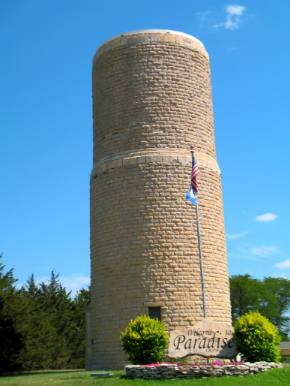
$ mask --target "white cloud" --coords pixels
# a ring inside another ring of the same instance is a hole
[[[228,5],[227,7],[226,5],[226,10],[227,14],[234,16],[242,16],[246,8],[245,6],[239,5]]]
[[[62,284],[67,290],[72,291],[73,294],[83,288],[86,288],[90,283],[90,278],[85,276],[79,275],[71,275],[73,276],[61,277],[60,276],[60,280]]]
[[[257,256],[262,257],[266,257],[274,254],[279,252],[279,250],[280,250],[278,246],[258,246],[260,247],[255,247],[250,250],[251,254]]]
[[[280,269],[290,269],[290,259],[286,259],[288,260],[285,260],[279,263],[275,264],[275,268],[276,267]]]
[[[265,213],[261,215],[258,215],[255,219],[256,221],[261,222],[267,222],[274,221],[278,218],[277,214],[271,213]]]
[[[243,231],[245,232],[235,233],[231,233],[227,234],[227,238],[230,240],[235,240],[240,239],[247,235],[248,232]]]
[[[225,19],[224,21],[220,23],[214,24],[214,28],[218,29],[222,28],[224,29],[233,31],[238,29],[240,25],[241,18],[243,15],[246,9],[246,7],[242,5],[234,4],[236,5],[227,5],[225,8],[226,16],[225,14]]]

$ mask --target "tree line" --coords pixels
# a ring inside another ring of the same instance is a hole
[[[32,274],[26,284],[19,289],[16,285],[16,280],[12,269],[6,270],[0,256],[0,373],[18,370],[84,368],[85,356],[85,313],[86,307],[89,302],[89,290],[82,289],[73,297],[62,285],[57,275],[53,271],[48,283],[42,282],[37,285]]]
[[[53,271],[48,282],[36,283],[33,274],[21,288],[16,287],[17,280],[12,269],[6,270],[0,255],[0,373],[19,370],[55,369],[84,368],[85,360],[85,312],[90,299],[89,290],[82,289],[73,297],[62,285],[57,275]],[[232,312],[233,322],[248,311],[258,311],[269,319],[278,328],[283,340],[289,339],[290,329],[290,279],[268,277],[261,280],[256,279],[248,275],[237,275],[230,278]]]
[[[248,311],[258,311],[264,316],[268,318],[278,329],[281,336],[282,340],[286,340],[290,339],[290,280],[285,278],[266,277],[261,280],[252,277],[248,274],[243,275],[235,275],[230,278],[230,286],[232,313],[233,322]]]

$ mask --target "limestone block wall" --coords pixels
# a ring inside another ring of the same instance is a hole
[[[229,293],[220,171],[216,161],[209,63],[207,53],[201,42],[189,35],[173,31],[149,30],[121,35],[104,44],[96,53],[93,67],[94,163],[91,178],[91,284],[92,298],[88,316],[87,347],[87,367],[91,369],[121,368],[125,360],[119,342],[120,331],[137,315],[148,313],[148,306],[161,306],[162,318],[170,330],[192,325],[203,319],[200,274],[194,208],[185,202],[184,195],[189,186],[191,169],[191,150],[194,150],[200,168],[199,183],[200,223],[204,264],[206,296],[209,320],[231,323]]]

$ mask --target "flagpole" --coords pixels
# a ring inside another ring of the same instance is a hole
[[[202,243],[200,234],[199,215],[198,200],[195,205],[196,215],[196,226],[198,242],[199,263],[200,269],[201,286],[202,292],[202,299],[203,317],[206,318],[207,316],[207,310],[206,301],[205,290],[204,275],[203,262],[202,247]],[[194,157],[194,153],[192,150],[192,160]]]
[[[203,263],[202,246],[200,234],[199,219],[199,215],[198,202],[195,206],[196,212],[196,224],[198,243],[199,261],[200,271],[201,283],[202,295],[202,299],[203,315],[205,319],[207,316],[206,298],[205,293],[204,273],[203,267]]]

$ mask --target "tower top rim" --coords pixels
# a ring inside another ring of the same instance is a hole
[[[94,59],[95,59],[101,54],[115,48],[122,46],[126,46],[145,43],[156,42],[172,43],[177,45],[186,46],[193,49],[200,51],[207,56],[208,56],[207,52],[204,45],[200,40],[193,36],[187,33],[168,29],[141,29],[125,32],[115,36],[107,40],[97,49]]]

